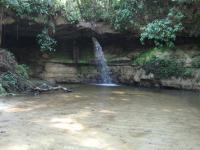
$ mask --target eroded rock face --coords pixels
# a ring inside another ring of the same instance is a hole
[[[80,81],[77,69],[74,67],[68,66],[63,64],[55,63],[48,63],[45,65],[45,69],[42,76],[43,78],[44,79],[59,82],[61,82],[66,83],[64,82],[71,83],[79,83]]]
[[[143,80],[153,80],[154,78],[153,74],[146,75],[145,71],[143,69],[132,66],[130,65],[126,65],[128,66],[112,66],[110,67],[111,69],[112,74],[116,76],[116,81],[121,82],[119,83],[130,84],[139,83]]]
[[[55,29],[55,33],[52,35],[57,39],[74,39],[82,37],[86,37],[99,36],[115,35],[119,34],[120,36],[120,33],[115,31],[111,26],[105,23],[100,23],[102,22],[96,23],[94,29],[91,24],[92,23],[86,22],[80,22],[79,24],[75,25],[64,22],[66,23],[56,24]],[[31,24],[27,22],[29,21],[23,20],[22,20],[18,23],[14,22],[9,24],[6,24],[6,30],[3,32],[8,36],[16,36],[16,32],[17,32],[18,32],[20,37],[29,37],[36,38],[37,35],[43,30],[44,26],[43,24],[39,23],[35,23]],[[16,31],[16,27],[17,27],[17,31]]]
[[[194,77],[196,78],[190,79],[177,78],[165,79],[155,79],[153,74],[151,74],[151,73],[147,75],[145,71],[142,69],[135,66],[129,65],[117,65],[113,66],[109,66],[110,68],[112,78],[114,82],[123,84],[134,85],[138,85],[148,87],[163,87],[179,89],[198,90],[200,90],[200,83],[198,80],[199,76]],[[71,65],[55,63],[47,63],[45,66],[45,70],[42,75],[43,79],[51,81],[67,83],[98,83],[100,80],[100,75],[95,65],[85,66],[78,66],[78,67]],[[200,74],[200,71],[197,73]]]
[[[184,79],[180,78],[176,79],[177,78],[174,78],[170,79],[167,80],[165,79],[160,80],[162,86],[165,87],[173,88],[177,89],[181,89],[194,90],[200,90],[200,82],[196,82],[198,81],[195,79]]]
[[[100,34],[116,34],[120,32],[116,32],[118,31],[114,30],[112,26],[104,22],[98,22],[94,23],[86,22],[81,22],[75,26],[80,29],[88,29],[92,30],[97,33]]]

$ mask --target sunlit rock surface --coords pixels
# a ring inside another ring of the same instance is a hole
[[[135,66],[129,65],[110,65],[109,67],[111,72],[111,76],[114,82],[117,83],[132,85],[136,85],[148,87],[163,87],[170,88],[194,90],[200,90],[200,83],[197,79],[199,78],[200,72],[199,73],[196,69],[196,77],[195,77],[191,79],[177,78],[163,79],[155,79],[153,74],[151,73],[147,75],[145,71],[142,69]],[[87,66],[82,66],[76,67],[72,65],[66,64],[48,63],[45,65],[45,69],[42,75],[43,79],[53,81],[51,80],[61,83],[98,83],[101,79],[100,75],[95,65]]]

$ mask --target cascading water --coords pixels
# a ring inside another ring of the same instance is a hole
[[[106,61],[102,48],[100,44],[96,38],[94,37],[92,37],[92,40],[94,44],[95,54],[96,59],[99,71],[100,71],[101,76],[102,84],[107,85],[112,85],[112,82],[111,78],[109,74],[109,69],[107,64]]]

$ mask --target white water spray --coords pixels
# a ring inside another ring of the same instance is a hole
[[[110,76],[109,73],[110,72],[105,58],[102,48],[100,44],[96,38],[94,37],[92,37],[92,40],[94,44],[95,54],[96,59],[99,71],[100,71],[101,76],[102,84],[107,85],[112,84],[112,81]]]

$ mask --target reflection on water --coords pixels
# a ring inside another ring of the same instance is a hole
[[[70,87],[75,91],[72,93],[63,93],[43,94],[39,96],[35,97],[30,96],[10,97],[0,98],[0,110],[5,110],[8,112],[24,112],[42,108],[49,107],[53,105],[72,105],[78,103],[87,103],[92,105],[94,104],[99,107],[111,107],[117,105],[123,104],[138,105],[142,107],[147,107],[145,106],[151,107],[152,105],[156,105],[156,107],[168,107],[164,110],[166,110],[170,107],[174,108],[177,107],[192,107],[200,109],[200,93],[198,92],[187,91],[173,90],[147,89],[143,88],[137,88],[125,86],[110,86],[112,87],[93,85],[79,85],[73,84],[75,85],[67,85],[65,86]],[[15,104],[15,108],[13,105],[11,104]],[[181,108],[176,108],[180,110]]]

